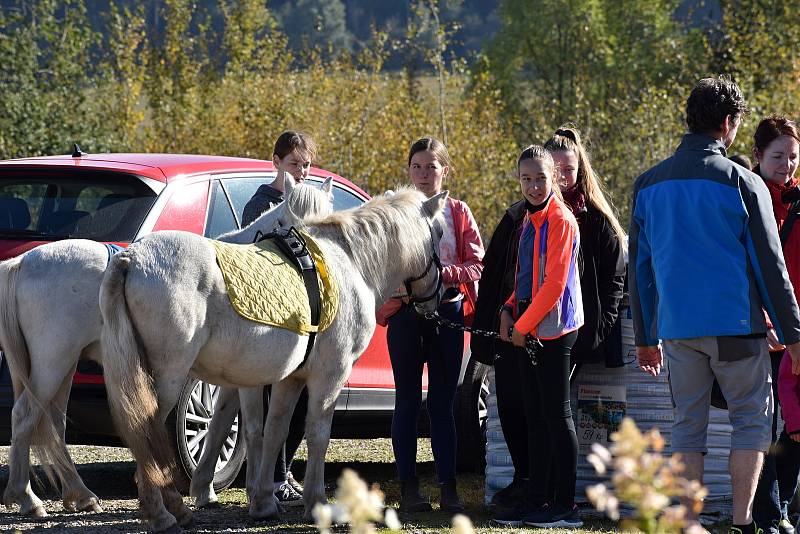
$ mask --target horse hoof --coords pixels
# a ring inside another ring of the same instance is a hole
[[[195,499],[195,507],[200,508],[209,508],[217,506],[220,503],[216,494],[204,494],[206,495],[196,496]]]
[[[251,509],[249,512],[249,516],[253,519],[261,521],[274,521],[280,519],[280,513],[278,509],[273,510],[265,509]]]
[[[43,506],[36,506],[25,512],[21,511],[21,515],[28,517],[43,518],[48,516],[47,512]]]
[[[183,505],[177,515],[175,516],[178,523],[181,527],[187,527],[191,525],[194,521],[193,514],[187,506]]]
[[[86,502],[81,502],[78,506],[79,510],[84,512],[101,513],[103,512],[103,508],[99,505],[99,499],[95,498],[89,498]]]
[[[177,524],[173,524],[173,525],[163,530],[159,531],[158,530],[158,534],[181,534],[183,533],[183,529]]]

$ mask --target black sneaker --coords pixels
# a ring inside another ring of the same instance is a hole
[[[522,498],[524,497],[526,488],[526,481],[521,479],[514,478],[510,484],[496,493],[491,499],[490,506],[494,506],[508,508],[519,505]]]
[[[303,504],[302,495],[293,488],[289,483],[285,481],[279,485],[275,491],[275,494],[280,504],[284,506],[299,506]]]
[[[501,509],[496,511],[492,514],[491,522],[504,526],[519,527],[523,525],[523,512],[521,508],[516,506],[514,507]]]
[[[539,510],[524,515],[523,520],[524,524],[528,526],[534,526],[540,528],[553,528],[576,529],[582,527],[583,523],[578,514],[577,506],[573,506],[568,508],[558,504],[548,507],[544,507]]]

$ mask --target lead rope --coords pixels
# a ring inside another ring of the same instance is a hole
[[[442,317],[436,312],[429,312],[422,315],[427,320],[435,321],[437,325],[464,332],[470,332],[471,334],[498,340],[502,340],[498,332],[488,331],[475,328],[460,324]],[[533,366],[538,364],[537,353],[543,346],[540,340],[527,334],[526,339],[525,350]]]

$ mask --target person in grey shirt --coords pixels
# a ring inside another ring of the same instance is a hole
[[[269,184],[262,184],[244,207],[241,226],[249,225],[263,213],[283,202],[284,198],[286,175],[291,175],[298,184],[303,182],[309,173],[312,159],[316,156],[316,145],[310,135],[300,132],[289,130],[282,133],[275,142],[273,153],[273,160],[277,173],[276,178]],[[292,460],[303,438],[308,399],[307,390],[304,388],[297,402],[291,421],[286,441],[276,462],[274,477],[277,498],[283,506],[298,506],[302,504],[302,487],[294,478],[291,471]],[[266,387],[264,395],[269,396],[270,388]]]
[[[275,142],[272,159],[277,172],[276,178],[269,184],[262,184],[244,207],[242,219],[242,226],[249,225],[263,213],[284,201],[285,179],[287,173],[291,175],[298,184],[303,182],[308,175],[312,160],[316,155],[316,144],[309,134],[288,130],[282,133]]]

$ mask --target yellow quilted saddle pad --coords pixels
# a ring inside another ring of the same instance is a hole
[[[306,336],[311,332],[325,330],[334,320],[338,307],[339,296],[337,284],[327,270],[323,255],[318,246],[308,234],[301,232],[316,267],[321,296],[321,313],[319,327],[312,326],[311,321],[308,295],[301,275],[296,267],[286,259],[272,240],[263,240],[255,244],[242,245],[210,240],[216,251],[217,263],[223,275],[232,307],[243,317],[257,322],[287,329]]]

